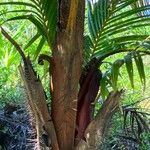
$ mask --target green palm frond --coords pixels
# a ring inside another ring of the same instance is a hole
[[[8,16],[6,20],[3,23],[14,20],[25,19],[29,20],[30,21],[37,27],[38,31],[38,35],[44,36],[51,48],[52,48],[54,41],[56,32],[56,28],[57,10],[57,0],[50,0],[52,1],[45,0],[41,0],[37,1],[33,0],[24,1],[26,0],[21,1],[17,0],[19,1],[11,2],[0,2],[0,9],[5,6],[6,8],[10,6],[11,6],[11,10],[7,10],[0,13],[0,16],[4,16],[2,15]],[[28,45],[30,45],[31,41],[34,42],[35,37],[32,38],[34,39],[31,39]],[[9,14],[11,14],[11,17],[9,17]],[[39,38],[38,36],[37,38]],[[19,6],[21,7],[18,7]]]
[[[134,4],[130,5],[134,8],[137,8],[143,6],[145,6],[150,4],[149,0],[137,0]],[[138,14],[139,16],[143,16],[149,14],[149,11],[148,10],[144,12],[139,12]]]
[[[143,61],[140,54],[138,53],[132,53],[135,55],[133,55],[137,68],[141,81],[145,86],[145,80],[146,80],[145,76],[144,67]]]
[[[127,49],[129,46],[134,45],[139,41],[141,41],[148,37],[148,35],[146,35],[136,34],[131,31],[135,29],[135,28],[139,28],[145,26],[149,26],[150,24],[150,19],[147,17],[150,15],[145,15],[141,17],[137,16],[137,13],[144,12],[150,9],[150,5],[142,5],[138,7],[131,7],[132,4],[136,4],[134,3],[138,0],[125,0],[127,1],[114,0],[108,1],[110,0],[98,0],[94,3],[93,1],[88,0],[88,21],[89,35],[88,35],[92,42],[90,49],[91,51],[90,57],[99,57],[106,52],[114,50],[119,50],[125,48]]]
[[[127,54],[124,58],[126,67],[129,77],[129,78],[132,88],[134,88],[134,84],[133,75],[133,65],[132,56],[130,52],[129,54]]]
[[[110,87],[117,91],[118,87],[118,83],[117,85],[118,79],[118,78],[121,74],[120,72],[120,68],[124,65],[125,65],[128,75],[130,83],[132,88],[134,88],[134,72],[137,68],[139,76],[139,77],[143,86],[143,89],[145,89],[146,83],[146,78],[144,68],[143,60],[141,55],[138,50],[137,52],[132,51],[128,53],[123,57],[125,58],[119,59],[118,59],[111,64],[110,65],[109,69],[105,72],[102,78],[100,85],[101,85],[101,89],[102,97],[105,98],[109,92],[107,92]],[[133,67],[133,59],[135,62],[136,68]],[[142,53],[145,51],[139,51]],[[150,55],[149,51],[148,54]]]
[[[125,64],[129,78],[132,88],[134,88],[133,71],[133,65],[132,63],[134,60],[142,83],[145,87],[145,76],[144,67],[141,54],[147,51],[140,46],[144,44],[146,40],[149,36],[149,34],[142,33],[136,32],[132,32],[136,29],[139,29],[150,25],[150,11],[150,7],[149,3],[143,1],[137,0],[99,0],[91,1],[93,0],[88,0],[87,4],[88,14],[87,20],[89,33],[85,38],[85,59],[89,60],[94,57],[98,58],[101,62],[106,58],[117,53],[127,52],[127,55],[119,62],[122,62],[120,66],[118,60],[114,62],[110,69],[104,74],[101,84],[102,95],[105,96],[105,92],[107,94],[106,85],[113,87],[113,89],[117,89],[117,82],[119,74],[119,70],[122,65]],[[107,79],[107,78],[109,78],[109,84]],[[146,54],[150,54],[149,52]]]

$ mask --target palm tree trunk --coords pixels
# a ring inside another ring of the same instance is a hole
[[[81,72],[82,59],[83,43],[84,16],[84,0],[71,0],[61,0],[59,14],[59,18],[58,22],[59,26],[57,34],[55,46],[52,55],[51,67],[52,73],[52,83],[53,87],[52,96],[52,120],[53,120],[57,136],[60,150],[74,150],[74,137],[76,125],[76,113],[77,105],[78,89],[78,85]]]

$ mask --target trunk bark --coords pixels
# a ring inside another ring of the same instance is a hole
[[[53,120],[57,136],[60,150],[74,150],[74,137],[76,125],[76,113],[77,105],[78,89],[78,85],[81,72],[82,59],[83,43],[84,16],[84,0],[60,0],[59,3],[59,18],[58,22],[59,24],[58,29],[55,46],[52,55],[52,60],[51,64],[52,68],[52,83],[53,87],[52,96],[52,120]]]
[[[61,150],[66,149],[64,150],[69,150],[73,149],[74,145],[74,135],[76,120],[77,94],[78,96],[78,84],[80,75],[81,65],[81,53],[75,48],[74,41],[65,33],[59,33],[58,38],[57,45],[58,45],[53,54],[52,77],[53,84],[52,101],[52,116],[54,123],[59,144]],[[68,42],[68,41],[72,41],[73,42]]]
[[[35,119],[35,125],[37,132],[37,149],[47,149],[52,146],[54,149],[58,149],[58,144],[56,135],[53,123],[50,115],[47,108],[46,99],[43,87],[40,80],[37,78],[31,66],[30,68],[29,58],[27,61],[28,66],[25,66],[24,69],[20,66],[19,68],[22,79],[23,79],[27,94],[28,98],[28,103],[30,106],[32,112]],[[41,146],[41,141],[44,141],[41,138],[43,134],[46,134],[47,136],[46,143],[43,143]],[[28,74],[28,76],[25,75]]]

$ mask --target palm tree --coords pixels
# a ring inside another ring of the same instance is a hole
[[[21,48],[17,42],[2,28],[2,34],[11,42],[21,55],[24,62],[24,69],[20,66],[20,71],[26,87],[29,98],[29,104],[35,116],[37,129],[37,137],[39,138],[45,132],[49,141],[45,145],[55,150],[90,149],[98,149],[103,139],[111,118],[118,106],[122,92],[117,90],[117,83],[120,67],[125,63],[132,87],[134,87],[133,74],[133,69],[132,60],[135,60],[141,81],[144,85],[145,79],[144,68],[141,55],[150,53],[141,45],[148,40],[148,34],[139,34],[132,31],[135,29],[145,27],[150,25],[149,13],[147,13],[150,8],[147,1],[133,0],[87,0],[85,4],[85,0],[49,0],[51,1],[43,0],[19,0],[15,1],[0,2],[0,8],[12,5],[12,10],[3,11],[1,15],[7,17],[3,24],[10,21],[26,19],[32,22],[37,29],[37,33],[29,42],[25,47]],[[39,63],[43,65],[43,60],[47,60],[49,63],[50,85],[52,101],[51,104],[51,112],[49,114],[46,104],[46,99],[42,85],[33,68],[30,59],[25,54],[23,50],[26,49],[38,39],[41,39],[38,47],[42,48],[46,42],[49,47],[49,56],[43,54],[39,55]],[[105,59],[118,53],[128,53],[124,58],[115,61],[112,65],[111,69],[104,74],[99,70]],[[108,95],[105,101],[95,117],[93,115],[96,97],[98,93],[104,97]],[[108,84],[115,90],[109,94]],[[99,91],[99,87],[101,87],[101,94]],[[10,18],[8,14],[12,14]]]

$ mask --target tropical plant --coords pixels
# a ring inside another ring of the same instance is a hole
[[[134,88],[133,71],[133,59],[135,61],[139,74],[142,83],[145,84],[145,80],[144,67],[142,59],[143,54],[149,54],[148,48],[149,40],[149,34],[140,34],[133,31],[150,25],[149,12],[150,7],[147,1],[139,0],[87,0],[86,4],[84,0],[53,0],[49,1],[45,0],[18,0],[14,1],[0,2],[1,15],[4,19],[2,33],[14,46],[21,56],[24,62],[24,69],[20,67],[20,71],[26,87],[29,98],[29,103],[35,116],[37,129],[37,136],[46,131],[48,142],[44,143],[49,147],[62,150],[83,149],[98,149],[107,130],[111,118],[118,106],[122,92],[117,90],[117,82],[119,74],[119,68],[125,63],[127,70],[132,87]],[[35,53],[35,58],[39,57],[39,63],[43,65],[43,59],[49,62],[50,85],[52,101],[51,104],[51,115],[49,115],[46,104],[46,98],[40,80],[37,76],[32,66],[29,57],[26,57],[24,50],[29,48],[38,38],[40,40]],[[37,32],[28,42],[21,47],[5,30],[5,23],[11,21],[22,20],[24,19],[28,20],[35,25]],[[111,64],[109,68],[106,72],[102,73],[100,69],[107,58],[119,53],[127,53],[127,55]],[[93,114],[97,95],[107,97],[105,101],[94,118]],[[39,55],[42,48],[46,43],[49,47],[49,51],[48,55],[43,54]],[[113,88],[115,92],[108,93]],[[101,87],[101,94],[98,88]],[[145,44],[147,49],[144,48]]]

